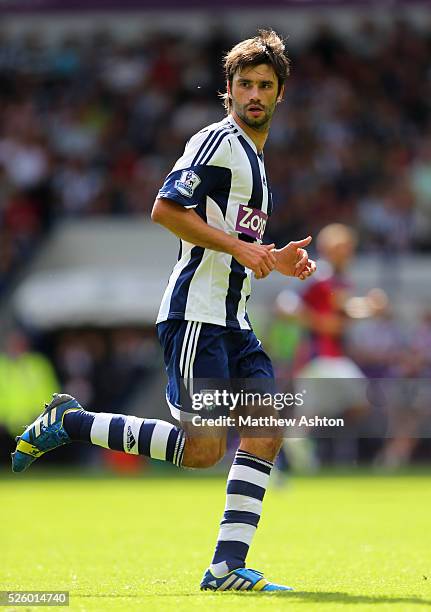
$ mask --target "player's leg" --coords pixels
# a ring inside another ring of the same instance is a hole
[[[138,454],[172,463],[181,466],[186,441],[183,429],[164,421],[153,419],[145,419],[127,415],[104,413],[94,413],[84,410],[73,397],[63,394],[55,394],[51,403],[47,405],[43,413],[17,439],[16,451],[12,455],[12,469],[16,472],[24,471],[35,460],[47,452],[65,444],[75,441],[80,441],[131,454]]]
[[[215,464],[225,453],[225,442],[224,438],[204,437],[204,430],[199,437],[189,439],[183,427],[179,427],[158,419],[139,418],[135,416],[106,413],[94,413],[84,410],[74,398],[68,395],[56,394],[50,404],[46,406],[44,412],[17,439],[17,449],[12,455],[12,469],[16,472],[24,471],[32,462],[47,452],[62,445],[75,441],[83,441],[107,448],[132,454],[137,454],[187,467],[208,467]],[[174,417],[181,419],[184,414],[180,404],[180,385],[183,374],[181,362],[188,365],[188,375],[193,372],[192,353],[195,360],[197,345],[190,343],[190,333],[185,335],[185,330],[190,328],[189,322],[175,321],[172,325],[166,324],[161,337],[169,379],[167,390],[167,399]]]
[[[267,487],[273,464],[282,443],[282,438],[242,438],[228,476],[226,506],[220,526],[216,547],[210,569],[215,576],[221,576],[234,569],[245,566],[247,554],[261,517],[263,500]]]
[[[17,437],[16,451],[12,455],[12,469],[16,472],[24,471],[34,461],[45,453],[62,445],[77,441],[88,442],[96,445],[130,454],[143,455],[151,458],[170,462],[178,466],[200,468],[211,467],[225,454],[225,439],[210,437],[188,438],[184,429],[158,419],[144,419],[129,415],[89,412],[83,409],[72,396],[56,394],[51,402],[37,420],[28,427],[22,435]]]
[[[190,430],[187,422],[176,426],[168,422],[158,419],[139,418],[134,416],[104,413],[92,413],[83,410],[68,412],[64,417],[64,427],[72,441],[86,441],[107,448],[128,453],[143,455],[151,458],[169,462],[179,467],[206,468],[214,465],[224,456],[226,445],[225,438],[215,438],[205,434],[205,428],[201,428],[199,437],[194,437],[189,434]]]
[[[290,588],[270,583],[263,578],[262,574],[245,568],[246,557],[261,516],[263,499],[266,491],[273,464],[282,443],[281,436],[260,438],[242,437],[241,441],[228,476],[226,502],[225,509],[220,526],[217,543],[211,565],[205,574],[200,587],[205,590],[291,590]],[[273,378],[273,372],[271,362],[252,332],[244,335],[242,346],[237,347],[239,359],[235,368],[238,378]]]
[[[178,420],[185,433],[186,441],[182,466],[194,468],[204,468],[212,466],[224,456],[226,449],[226,430],[203,427],[195,427],[192,422],[194,417],[200,414],[193,408],[191,398],[194,393],[199,391],[199,382],[203,380],[228,378],[228,365],[223,344],[223,327],[194,321],[171,320],[158,324],[158,335],[164,351],[164,358],[169,380],[166,390],[166,398],[173,417]]]
[[[194,430],[189,430],[187,424],[183,424],[186,435],[186,442],[183,457],[182,466],[192,468],[205,468],[213,466],[224,457],[226,450],[226,434],[215,437],[211,428],[202,428],[198,437],[195,436]]]

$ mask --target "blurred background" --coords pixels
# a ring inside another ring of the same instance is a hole
[[[0,462],[7,470],[14,437],[36,416],[55,390],[73,394],[88,410],[127,413],[171,419],[164,400],[165,373],[154,325],[160,299],[177,254],[177,239],[149,221],[155,195],[190,136],[208,123],[221,120],[224,112],[217,93],[224,90],[222,56],[235,42],[255,34],[258,27],[272,27],[286,38],[292,69],[283,103],[278,107],[264,153],[276,209],[268,226],[266,239],[280,245],[318,232],[328,224],[341,223],[355,229],[357,244],[333,270],[321,265],[321,275],[306,285],[274,274],[262,283],[256,282],[249,310],[256,332],[274,360],[280,378],[298,374],[317,357],[349,360],[368,378],[428,379],[431,372],[431,7],[427,1],[270,1],[261,12],[258,2],[219,2],[224,11],[216,14],[209,3],[146,2],[101,0],[41,0],[31,5],[23,0],[1,2],[0,62]],[[431,462],[430,438],[421,438],[421,418],[404,399],[398,407],[403,418],[390,439],[376,438],[342,443],[315,442],[315,449],[285,454],[287,463],[307,470],[340,463],[372,465],[390,469],[410,463]],[[144,459],[75,444],[44,457],[44,466],[87,464],[96,468],[135,472],[149,467]],[[343,289],[344,303],[321,310],[322,299]],[[315,309],[323,326],[317,331],[304,321]],[[333,263],[330,252],[316,252],[316,240],[310,252]]]

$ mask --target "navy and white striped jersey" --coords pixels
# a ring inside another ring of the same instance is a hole
[[[220,122],[211,125],[201,130],[190,139],[182,156],[176,163],[159,192],[158,197],[173,200],[186,208],[193,208],[208,224],[242,240],[250,242],[262,242],[268,216],[272,213],[272,200],[266,177],[262,154],[258,154],[255,144],[230,115]],[[171,275],[160,306],[157,323],[170,319],[185,319],[244,329],[251,329],[246,310],[246,304],[251,291],[251,270],[243,266],[230,255],[201,247],[181,240],[179,257]]]

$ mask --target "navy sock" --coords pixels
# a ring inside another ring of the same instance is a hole
[[[153,419],[144,419],[133,416],[103,413],[93,413],[82,410],[68,412],[64,417],[63,424],[64,428],[72,440],[89,442],[103,447],[125,452],[131,454],[138,454],[173,463],[181,466],[185,443],[185,435],[183,430],[167,422]]]
[[[219,578],[234,569],[244,567],[247,553],[259,521],[262,509],[262,502],[267,486],[273,464],[250,453],[238,449],[228,477],[226,505],[211,566],[212,573]]]

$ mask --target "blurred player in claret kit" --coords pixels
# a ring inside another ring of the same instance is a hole
[[[299,314],[299,319],[306,331],[308,340],[301,347],[306,364],[297,374],[298,377],[352,378],[363,377],[362,373],[352,360],[346,356],[344,343],[346,330],[350,318],[346,307],[353,287],[346,273],[348,267],[355,253],[357,240],[355,232],[346,225],[335,223],[322,228],[317,237],[317,247],[322,260],[319,260],[319,272],[302,294],[302,304]]]
[[[345,224],[333,223],[321,229],[316,239],[319,256],[317,264],[318,270],[296,300],[277,299],[277,315],[299,324],[303,330],[302,338],[298,343],[293,368],[296,389],[306,389],[306,400],[302,406],[297,408],[297,416],[324,417],[347,416],[347,410],[353,416],[363,413],[365,401],[362,383],[356,384],[352,379],[363,379],[365,375],[346,352],[346,333],[352,321],[350,310],[352,285],[348,275],[348,268],[355,254],[357,239],[355,231]],[[280,459],[286,454],[289,463],[303,470],[312,471],[318,466],[317,457],[306,436],[299,438],[286,439]],[[354,298],[362,303],[368,305],[368,298]]]
[[[352,298],[351,294],[353,286],[348,276],[347,271],[356,251],[357,238],[354,230],[346,225],[334,223],[324,227],[317,236],[317,249],[322,259],[318,260],[318,272],[302,294],[300,304],[295,314],[305,331],[305,339],[300,345],[295,374],[296,379],[306,379],[307,399],[302,410],[308,414],[333,417],[349,411],[354,415],[362,413],[367,403],[362,382],[355,384],[354,379],[363,379],[365,375],[346,352],[346,333],[352,321],[352,314],[356,319],[357,313],[352,313],[352,304],[359,302],[364,305],[360,316],[370,317],[369,298]],[[322,379],[330,379],[326,384]]]
[[[180,421],[180,427],[159,420],[85,411],[73,397],[57,395],[43,413],[20,437],[13,458],[13,471],[21,471],[42,454],[62,444],[80,440],[128,453],[140,454],[186,467],[203,468],[214,465],[225,453],[226,437],[191,437],[187,432],[187,425],[193,415],[181,404],[180,387],[182,379],[205,378],[274,378],[272,364],[253,332],[246,311],[246,303],[251,291],[251,274],[261,280],[275,270],[282,274],[304,280],[316,270],[304,247],[310,243],[311,237],[289,243],[280,249],[262,243],[266,222],[272,211],[272,199],[265,173],[263,150],[275,108],[282,99],[290,64],[282,41],[274,31],[260,31],[257,37],[239,42],[225,57],[226,82],[225,107],[228,114],[224,119],[201,130],[188,141],[183,154],[165,180],[153,207],[152,219],[180,237],[181,251],[162,300],[157,321],[158,335],[163,348],[168,380],[166,397],[173,416]],[[281,439],[243,437],[228,477],[226,506],[213,559],[201,582],[202,590],[237,590],[278,591],[291,589],[267,581],[260,572],[245,568],[246,556],[261,515],[262,503],[273,463],[281,444]]]

